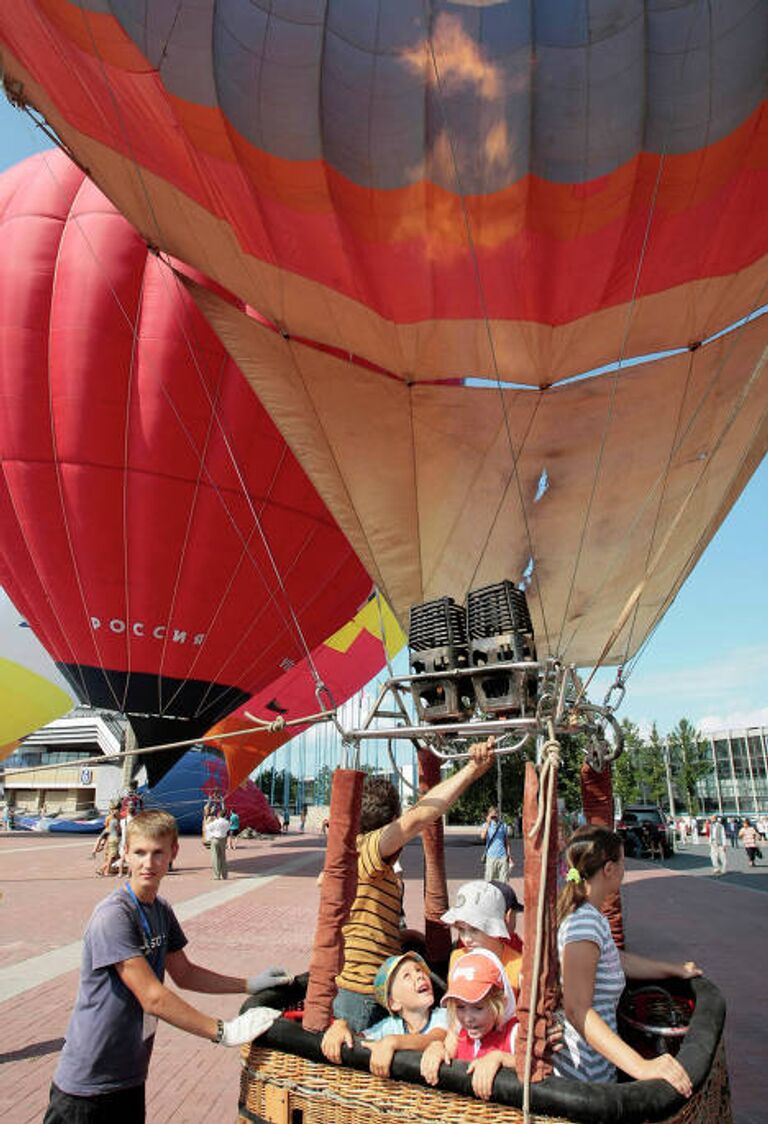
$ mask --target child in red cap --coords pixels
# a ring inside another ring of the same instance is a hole
[[[445,1042],[432,1042],[422,1056],[421,1074],[429,1085],[437,1085],[440,1065],[456,1059],[469,1062],[468,1072],[472,1077],[473,1092],[483,1100],[490,1098],[495,1077],[500,1067],[515,1069],[514,1040],[518,1024],[514,995],[502,963],[495,954],[485,949],[476,949],[460,957],[449,975],[448,990],[440,1003],[448,1008],[451,1019],[451,1028]]]

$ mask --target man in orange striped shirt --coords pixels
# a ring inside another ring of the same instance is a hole
[[[401,951],[400,923],[402,886],[394,865],[402,848],[428,825],[444,815],[474,781],[487,772],[493,763],[494,738],[471,746],[469,760],[463,768],[434,787],[413,806],[401,814],[397,792],[388,780],[371,777],[364,786],[361,813],[361,833],[358,837],[358,882],[356,895],[344,931],[344,960],[341,973],[336,980],[339,990],[334,1003],[335,1020],[322,1038],[322,1050],[328,1060],[340,1063],[342,1044],[352,1045],[352,1034],[360,1032],[387,1014],[379,1009],[374,998],[373,981],[377,970],[386,958]]]

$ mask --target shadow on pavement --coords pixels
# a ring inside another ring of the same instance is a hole
[[[0,1054],[0,1064],[3,1064],[33,1058],[39,1057],[59,1052],[63,1048],[64,1042],[64,1037],[36,1043],[32,1043],[20,1049]]]

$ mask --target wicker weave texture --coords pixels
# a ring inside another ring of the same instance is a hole
[[[294,1055],[253,1045],[243,1050],[240,1105],[254,1116],[278,1124],[291,1124],[293,1111],[299,1110],[303,1124],[430,1124],[456,1122],[471,1124],[522,1124],[522,1111],[517,1108],[407,1083],[387,1080],[347,1067],[315,1063]],[[706,1083],[679,1112],[666,1120],[663,1124],[732,1124],[729,1087],[723,1046],[721,1042]],[[533,1114],[530,1124],[572,1124],[569,1117]],[[248,1124],[248,1117],[242,1116],[240,1124]]]

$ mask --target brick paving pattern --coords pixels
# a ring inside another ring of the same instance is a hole
[[[728,1003],[727,1046],[737,1124],[762,1124],[768,1120],[764,1033],[768,988],[764,969],[768,913],[768,864],[748,872],[741,852],[728,851],[732,872],[723,879],[712,879],[706,846],[700,845],[659,866],[630,861],[624,895],[629,944],[637,951],[670,959],[696,958],[723,991]],[[65,971],[27,989],[24,961],[78,942],[93,906],[115,883],[96,877],[89,853],[93,841],[16,832],[0,836],[0,933],[0,997],[6,972],[21,978],[22,993],[0,1002],[0,1118],[7,1124],[31,1124],[41,1119],[77,985],[77,971]],[[196,838],[183,838],[177,868],[164,882],[163,894],[175,905],[194,913],[183,923],[192,959],[218,970],[246,975],[275,963],[295,973],[306,969],[314,930],[318,893],[316,879],[325,853],[322,838],[298,832],[268,840],[243,841],[230,857],[230,881],[213,882],[207,852]],[[158,1032],[148,1086],[148,1124],[201,1124],[212,1120],[233,1124],[237,1117],[239,1052],[218,1047],[162,1024]],[[448,834],[447,859],[451,891],[462,881],[480,876],[480,852],[471,833],[453,828]],[[422,924],[420,898],[421,856],[419,843],[408,846],[403,858],[406,881],[406,910],[410,926]],[[229,1018],[237,1012],[242,997],[188,996],[199,1008]],[[522,880],[512,879],[519,894]]]

